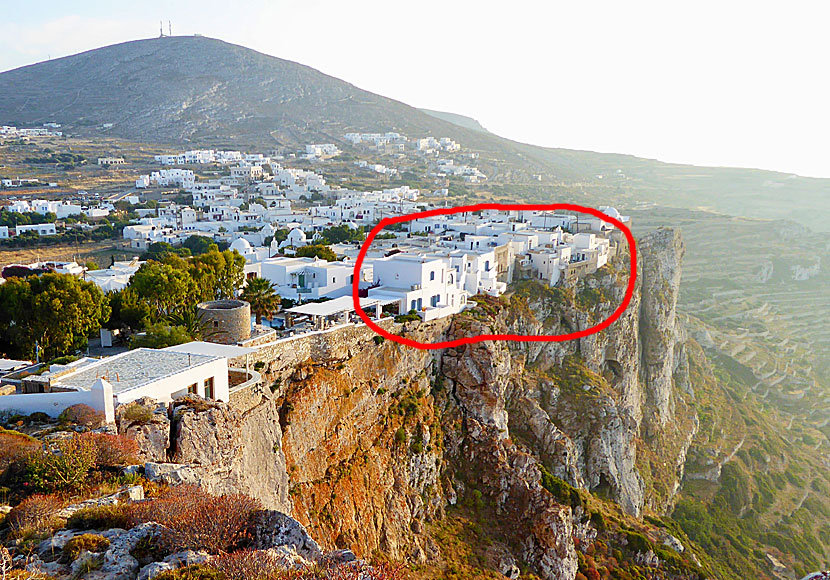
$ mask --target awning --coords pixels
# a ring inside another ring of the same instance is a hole
[[[294,314],[322,317],[348,312],[354,311],[354,302],[352,296],[345,296],[323,302],[315,303],[308,303],[287,309],[285,311]],[[373,298],[360,298],[360,306],[365,310],[370,307],[377,305],[380,301]]]

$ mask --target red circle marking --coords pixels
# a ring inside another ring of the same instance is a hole
[[[414,348],[430,350],[448,348],[490,340],[499,340],[529,342],[558,342],[577,339],[596,333],[608,327],[618,319],[628,307],[633,296],[637,272],[636,259],[636,244],[630,229],[619,220],[593,208],[572,204],[509,204],[484,203],[473,205],[442,208],[382,219],[369,233],[359,252],[354,268],[353,301],[355,310],[363,321],[376,333],[388,339]],[[608,318],[597,324],[586,329],[561,335],[542,335],[536,336],[508,334],[496,334],[482,335],[429,344],[423,343],[388,332],[373,321],[360,306],[359,295],[359,284],[361,268],[369,247],[377,234],[387,226],[433,216],[488,210],[544,211],[561,209],[589,214],[611,223],[621,230],[627,239],[630,249],[630,274],[624,298],[616,309]]]

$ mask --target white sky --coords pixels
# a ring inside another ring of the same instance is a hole
[[[765,168],[830,178],[830,81],[828,75],[830,2],[818,1],[618,1],[360,0],[143,1],[116,6],[110,1],[0,0],[0,71],[129,39],[158,36],[159,19],[172,20],[174,34],[204,34],[309,65],[360,87],[413,105],[469,115],[502,136],[539,145],[625,153],[684,163]]]

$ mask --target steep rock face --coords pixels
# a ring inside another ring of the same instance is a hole
[[[672,378],[674,370],[681,362],[675,358],[675,346],[677,339],[676,309],[680,283],[681,261],[686,249],[677,230],[662,228],[642,239],[640,246],[644,256],[642,263],[642,306],[640,311],[642,356],[642,371],[650,405],[655,412],[654,419],[656,426],[662,427],[673,418],[675,411]]]
[[[315,537],[327,546],[353,549],[358,556],[368,556],[378,549],[396,559],[424,562],[434,549],[424,532],[425,522],[440,515],[444,503],[438,478],[441,464],[440,427],[435,411],[425,395],[431,387],[433,357],[428,353],[390,343],[377,346],[368,331],[351,349],[351,356],[339,362],[323,361],[298,365],[281,384],[281,416],[284,429],[283,447],[289,464],[295,517],[306,525]]]

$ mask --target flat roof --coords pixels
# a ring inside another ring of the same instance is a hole
[[[327,301],[316,303],[309,303],[286,309],[286,311],[296,314],[303,314],[313,316],[327,316],[339,313],[354,311],[354,304],[352,296],[344,296]],[[364,309],[385,302],[374,298],[360,298],[360,306]]]
[[[164,348],[165,351],[195,354],[228,358],[233,358],[257,352],[258,348],[244,347],[233,345],[228,345],[199,341],[191,342]]]
[[[15,370],[22,367],[29,366],[33,364],[31,361],[27,361],[10,359],[0,359],[0,371],[8,371]]]
[[[144,348],[140,348],[104,358],[94,363],[87,365],[76,371],[56,378],[54,384],[61,386],[67,386],[87,391],[98,378],[103,378],[111,383],[114,393],[121,393],[179,373],[188,369],[203,365],[221,358],[216,356]]]

